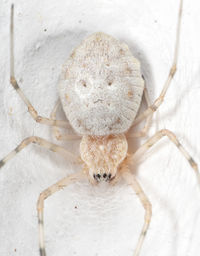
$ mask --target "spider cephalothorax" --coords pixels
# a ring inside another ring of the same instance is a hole
[[[128,146],[126,138],[124,134],[119,135],[97,136],[86,136],[88,135],[83,136],[82,140],[80,144],[80,152],[82,160],[84,161],[86,165],[90,176],[90,180],[94,182],[94,180],[98,182],[102,180],[108,181],[112,180],[115,176],[118,168],[120,164],[126,158]]]

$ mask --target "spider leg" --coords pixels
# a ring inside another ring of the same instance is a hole
[[[133,130],[132,128],[128,131],[127,136],[129,138],[135,138],[144,137],[146,136],[151,124],[153,114],[149,115],[146,119],[145,124],[142,130],[138,132],[134,132],[131,130]],[[149,106],[150,108],[151,104],[148,92],[146,86],[146,82],[143,76],[144,82],[144,94],[143,94],[145,101],[147,105],[148,108]]]
[[[54,126],[52,127],[53,133],[53,134],[57,140],[77,140],[81,138],[81,136],[79,136],[76,134],[61,134],[60,129],[59,131],[58,127]],[[56,115],[58,108],[60,104],[60,100],[58,99],[51,113],[50,117],[50,119],[55,120],[56,120]],[[69,121],[68,123],[68,127],[66,128],[70,128],[71,127]]]
[[[133,174],[131,173],[129,169],[124,169],[126,170],[122,170],[122,175],[126,182],[132,187],[136,194],[139,198],[145,210],[144,224],[138,241],[136,247],[134,254],[134,256],[138,256],[140,253],[144,240],[148,230],[151,219],[152,213],[152,208],[151,204],[140,185]]]
[[[37,144],[54,152],[56,152],[66,157],[72,161],[76,163],[80,163],[80,162],[79,158],[62,147],[52,143],[42,138],[34,136],[24,139],[13,151],[12,151],[5,157],[0,161],[0,168],[4,165],[19,152],[27,146],[32,143]]]
[[[62,189],[68,185],[75,183],[75,182],[80,180],[86,175],[82,172],[78,172],[80,173],[72,174],[62,179],[56,183],[45,190],[41,193],[38,199],[37,206],[38,216],[39,234],[39,236],[40,256],[46,256],[45,248],[44,235],[44,221],[43,217],[44,201],[46,199],[53,194],[58,191]]]
[[[162,138],[165,136],[167,136],[167,138],[175,144],[178,149],[187,160],[190,165],[194,170],[197,176],[198,182],[200,186],[200,175],[198,170],[198,166],[191,156],[189,154],[184,148],[178,140],[175,135],[175,134],[170,131],[166,129],[165,129],[158,131],[158,132],[144,143],[135,153],[128,157],[128,161],[130,160],[132,163],[136,162],[144,155],[146,151],[150,148],[157,142]]]
[[[180,0],[179,14],[178,19],[177,29],[176,36],[175,47],[172,65],[168,76],[165,82],[162,90],[159,96],[150,107],[149,107],[134,120],[133,125],[134,126],[139,123],[146,118],[151,115],[157,110],[164,100],[165,96],[173,78],[176,72],[177,67],[177,63],[179,48],[180,34],[181,22],[182,16],[182,12],[183,0]]]
[[[14,18],[13,20],[14,12],[14,6],[12,3],[11,8],[11,12],[10,31],[10,82],[13,87],[16,91],[22,100],[26,105],[30,114],[35,121],[46,125],[51,126],[66,127],[68,123],[66,121],[60,120],[52,120],[48,118],[39,116],[37,112],[25,95],[19,86],[17,81],[16,81],[14,69],[14,25]]]

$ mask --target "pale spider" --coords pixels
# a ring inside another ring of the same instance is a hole
[[[129,167],[132,163],[136,163],[145,152],[164,136],[165,136],[174,143],[194,170],[199,182],[199,175],[197,165],[192,158],[183,147],[172,132],[166,129],[159,131],[149,139],[132,154],[128,154],[128,150],[127,137],[141,137],[145,136],[150,126],[150,122],[153,115],[162,103],[176,70],[178,54],[181,19],[183,1],[180,2],[178,23],[173,63],[166,81],[159,97],[151,104],[141,75],[139,62],[132,55],[126,45],[103,33],[96,33],[87,38],[80,46],[76,48],[63,68],[59,84],[60,88],[60,96],[62,104],[69,122],[65,121],[56,120],[57,103],[49,118],[39,116],[34,108],[21,90],[15,78],[14,69],[13,34],[13,23],[14,9],[13,4],[11,9],[10,72],[10,81],[13,87],[27,106],[30,114],[36,122],[45,124],[54,127],[53,131],[58,140],[66,140],[75,139],[80,136],[82,137],[80,145],[80,158],[72,154],[62,147],[35,136],[29,137],[24,140],[10,153],[0,161],[0,168],[10,159],[29,144],[35,143],[50,150],[61,154],[84,166],[80,172],[70,175],[56,183],[42,192],[39,197],[37,207],[38,211],[40,256],[46,256],[45,250],[43,220],[43,216],[44,200],[58,190],[87,176],[92,184],[96,184],[102,181],[109,182],[113,184],[121,177],[133,188],[140,200],[145,210],[145,220],[134,254],[136,256],[140,254],[141,248],[151,220],[151,204],[135,177],[131,172]],[[144,112],[140,114],[135,118],[142,98],[143,90],[148,107]],[[57,127],[66,128],[70,124],[78,135],[65,135],[61,134]],[[140,132],[132,133],[131,128],[144,120],[146,119],[145,127]],[[90,119],[91,114],[97,118]],[[127,85],[126,89],[122,89],[124,85]],[[118,65],[114,65],[118,59]],[[81,104],[83,109],[80,109],[80,100]],[[108,77],[108,70],[110,74]]]

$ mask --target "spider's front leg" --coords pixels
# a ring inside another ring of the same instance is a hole
[[[190,155],[181,144],[176,137],[175,134],[170,131],[166,129],[165,129],[158,131],[156,134],[149,139],[141,146],[139,148],[136,152],[128,157],[128,161],[129,163],[133,163],[138,162],[139,159],[157,142],[162,138],[166,136],[169,140],[175,144],[177,148],[182,154],[186,159],[195,172],[200,187],[200,174],[198,170],[198,166],[191,156]]]
[[[46,256],[45,246],[44,237],[44,220],[43,216],[44,208],[44,200],[56,192],[62,189],[68,185],[75,183],[75,182],[80,180],[85,177],[85,175],[83,171],[80,172],[75,174],[72,174],[62,179],[58,182],[48,188],[41,193],[39,197],[37,205],[38,217],[39,232],[39,236],[40,256]]]
[[[152,213],[152,208],[151,204],[140,185],[133,174],[130,171],[127,167],[123,167],[121,171],[122,177],[124,178],[128,185],[129,185],[132,187],[136,194],[139,198],[145,210],[144,224],[138,241],[136,247],[134,254],[134,256],[139,256],[144,240],[148,230],[151,219]]]
[[[36,136],[32,136],[25,139],[12,151],[5,157],[1,160],[0,161],[0,168],[3,166],[18,153],[23,149],[32,143],[41,146],[59,154],[65,157],[66,159],[66,157],[70,160],[75,163],[80,163],[80,159],[75,155],[68,151],[64,148],[60,146],[50,142],[42,138]]]

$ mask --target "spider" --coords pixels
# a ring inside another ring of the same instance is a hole
[[[36,122],[53,127],[53,132],[58,140],[70,140],[81,137],[80,150],[80,158],[60,146],[39,137],[33,136],[25,139],[10,153],[0,161],[0,167],[4,166],[6,162],[31,143],[34,143],[73,160],[74,162],[82,165],[82,169],[79,173],[72,174],[54,184],[42,192],[39,197],[37,205],[38,215],[40,255],[45,256],[44,222],[43,218],[44,206],[44,200],[57,191],[75,182],[87,177],[92,184],[95,185],[103,181],[114,185],[121,177],[131,186],[139,198],[145,210],[145,215],[144,224],[134,252],[134,256],[139,255],[150,224],[152,214],[151,203],[138,182],[135,176],[131,171],[131,164],[136,164],[145,153],[149,149],[163,137],[167,137],[177,148],[183,155],[194,170],[199,181],[199,176],[197,164],[180,143],[174,134],[170,131],[166,129],[161,130],[151,137],[132,154],[128,153],[127,137],[143,137],[147,134],[153,114],[155,113],[162,103],[176,71],[178,55],[180,31],[183,1],[180,2],[175,49],[173,62],[167,79],[159,96],[152,104],[150,103],[144,79],[141,74],[139,61],[133,57],[127,45],[104,33],[96,33],[85,39],[72,53],[70,57],[64,66],[61,75],[59,85],[61,103],[69,121],[56,120],[56,114],[59,103],[57,103],[49,118],[39,116],[31,103],[24,94],[15,78],[14,65],[14,53],[13,26],[14,6],[11,7],[10,60],[10,82],[13,87],[27,106],[30,114]],[[78,135],[61,134],[58,128],[64,128],[69,126],[70,124]],[[143,113],[136,115],[138,111],[143,93],[148,107]],[[131,128],[146,119],[144,127],[141,131],[133,133]],[[118,61],[116,66],[116,58]]]

